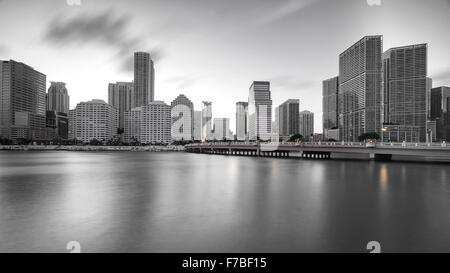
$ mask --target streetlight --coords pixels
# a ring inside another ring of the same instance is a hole
[[[387,127],[383,127],[382,130],[382,138],[381,142],[383,145],[384,139],[384,131],[385,133],[387,131]]]

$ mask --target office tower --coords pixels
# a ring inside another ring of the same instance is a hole
[[[230,135],[229,118],[214,118],[214,139],[217,140],[228,140],[230,139]]]
[[[193,139],[194,131],[194,107],[192,103],[185,95],[181,94],[171,102],[171,109],[172,125],[171,127],[172,139],[177,141],[184,140],[189,141]]]
[[[64,82],[50,82],[50,88],[49,86],[48,92],[46,96],[47,104],[47,111],[54,111],[67,114],[69,110],[70,104],[69,105],[70,99],[67,89]]]
[[[46,105],[45,101],[46,85],[46,76],[27,65],[13,60],[7,61],[0,61],[0,136],[5,138],[14,139],[41,140],[46,138]]]
[[[432,121],[435,121],[436,131],[436,140],[443,141],[450,141],[450,87],[443,86],[441,87],[433,88],[431,91],[431,106],[430,117]]]
[[[324,140],[332,139],[339,140],[338,119],[338,104],[339,82],[339,77],[333,77],[322,82],[323,106],[323,117],[322,115],[323,123],[323,134]],[[333,130],[332,136],[328,135],[330,130]]]
[[[338,103],[340,136],[343,141],[358,141],[358,137],[364,133],[373,132],[380,134],[383,120],[383,102],[381,81],[382,79],[382,36],[366,36],[339,55],[339,90]]]
[[[68,113],[68,139],[71,140],[75,139],[75,125],[74,127],[75,121],[75,109],[70,109]]]
[[[300,133],[307,141],[314,133],[314,113],[306,110],[299,113],[299,126]]]
[[[136,107],[131,109],[124,112],[124,135],[123,142],[126,143],[140,143],[141,121],[141,119],[142,107]]]
[[[194,111],[194,140],[196,141],[200,141],[202,138],[202,111]]]
[[[118,110],[109,104],[108,104],[102,100],[95,99],[90,101],[78,103],[74,111],[73,132],[73,137],[80,141],[87,143],[94,139],[101,141],[107,141],[117,136],[118,120]]]
[[[276,119],[276,123],[278,127],[278,132],[279,136],[289,136],[294,135],[299,133],[299,111],[300,103],[298,99],[289,99],[277,107]]]
[[[248,102],[237,102],[236,105],[236,137],[238,141],[245,141],[247,137],[247,122],[248,106]]]
[[[429,87],[427,75],[427,44],[421,44],[392,48],[386,51],[383,55],[383,74],[384,106],[384,120],[387,125],[396,125],[418,127],[419,137],[420,142],[426,142],[426,128],[428,109],[427,105],[429,89],[426,88]],[[408,141],[408,134],[404,133],[397,141]],[[383,127],[383,131],[387,130]]]
[[[52,111],[47,111],[46,114],[47,140],[65,140],[69,139],[69,121],[68,114],[63,112],[58,112],[54,110]]]
[[[154,69],[154,65],[149,53],[145,52],[134,52],[134,93],[133,108],[136,107],[146,105],[154,100],[154,79],[155,75]]]
[[[248,134],[250,140],[255,140],[260,139],[265,140],[270,139],[272,128],[271,130],[272,116],[272,104],[270,86],[270,82],[262,81],[254,81],[249,89],[248,106]]]
[[[142,106],[140,126],[140,142],[146,144],[169,144],[172,142],[171,133],[171,108],[172,107],[161,101],[155,101],[148,104],[149,105]]]
[[[117,82],[115,83],[109,83],[108,88],[108,103],[114,107],[118,110],[119,120],[119,128],[124,128],[124,112],[131,109],[133,105],[133,98],[134,100],[133,91],[134,86],[132,82]]]
[[[202,141],[213,140],[212,129],[212,103],[207,101],[203,101],[202,104]]]

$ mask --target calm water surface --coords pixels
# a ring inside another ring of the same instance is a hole
[[[68,241],[80,241],[83,252],[348,252],[366,252],[366,243],[375,239],[381,243],[382,251],[441,251],[450,252],[450,166],[446,164],[328,160],[304,160],[217,156],[181,153],[115,152],[2,152],[0,154],[0,252],[67,252],[65,246]]]

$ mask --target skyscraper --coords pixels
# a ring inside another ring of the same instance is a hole
[[[300,101],[297,99],[289,99],[277,107],[278,114],[276,114],[277,118],[276,122],[278,127],[278,132],[279,136],[290,136],[299,133],[299,115]]]
[[[357,141],[359,136],[365,133],[372,132],[380,133],[383,120],[383,102],[381,81],[382,79],[382,36],[368,36],[364,37],[339,55],[339,95],[338,100],[339,122],[340,136],[343,141]]]
[[[46,95],[47,105],[47,110],[50,111],[56,111],[56,112],[68,114],[69,109],[70,105],[69,103],[70,99],[66,86],[67,85],[63,82],[50,82],[50,86],[48,90],[48,94]]]
[[[87,143],[94,139],[102,141],[107,141],[113,138],[117,135],[118,121],[118,110],[109,104],[108,104],[102,100],[95,99],[90,101],[77,104],[72,117],[73,121],[72,127],[73,133],[73,137],[83,142]]]
[[[172,139],[180,141],[181,140],[192,140],[194,133],[194,107],[192,103],[185,95],[181,94],[171,102],[172,130]]]
[[[230,139],[230,135],[229,118],[214,118],[214,139],[217,140],[226,140]]]
[[[299,113],[299,127],[300,133],[304,138],[308,140],[314,133],[314,113],[306,110]]]
[[[118,110],[119,120],[119,128],[124,128],[124,112],[129,110],[132,108],[134,97],[133,93],[134,93],[133,89],[134,87],[132,82],[118,82],[114,83],[109,83],[108,88],[108,103],[114,107]]]
[[[340,140],[328,135],[329,130],[338,130],[338,104],[339,82],[339,77],[333,77],[322,82],[323,90],[322,88],[323,98],[323,136],[326,140],[330,138],[337,140]]]
[[[146,105],[154,100],[154,80],[155,74],[154,69],[154,65],[149,53],[145,52],[134,52],[134,94],[133,107],[136,107]]]
[[[194,111],[194,140],[199,141],[202,139],[202,111]]]
[[[436,125],[436,139],[442,141],[442,140],[449,141],[450,139],[450,87],[443,86],[441,87],[436,87],[431,90],[431,120],[435,121]]]
[[[419,142],[426,142],[426,128],[428,108],[427,105],[429,89],[427,74],[427,44],[420,44],[393,48],[386,51],[383,55],[383,79],[384,101],[384,120],[387,125],[397,125],[417,127],[419,134]],[[407,141],[407,136],[401,137],[396,141]]]
[[[141,123],[141,119],[142,107],[136,107],[129,110],[125,111],[124,116],[124,140],[123,138],[124,143],[136,143],[140,142]]]
[[[247,134],[247,124],[248,106],[248,102],[237,102],[236,105],[236,136],[238,141],[242,141],[246,140]]]
[[[202,141],[213,140],[212,129],[212,103],[207,101],[203,101],[202,104]]]
[[[263,140],[270,139],[271,134],[272,112],[272,102],[271,97],[270,82],[264,81],[254,81],[251,85],[249,89],[248,106],[248,132],[250,140],[256,140],[259,138]]]
[[[172,142],[171,133],[171,107],[165,103],[161,101],[154,101],[145,106],[142,106],[141,118],[140,127],[140,142],[147,144],[160,144],[158,143],[168,144]]]
[[[32,140],[45,139],[46,127],[46,105],[45,101],[46,85],[46,76],[27,65],[13,60],[7,61],[0,61],[0,136],[12,139],[27,139]]]

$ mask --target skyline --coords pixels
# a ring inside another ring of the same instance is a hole
[[[78,102],[99,99],[107,100],[109,83],[133,80],[132,65],[133,51],[149,50],[155,62],[155,100],[162,100],[168,103],[181,93],[193,101],[195,110],[201,110],[201,101],[211,101],[213,105],[213,117],[230,117],[230,128],[235,132],[235,102],[247,101],[249,84],[255,80],[270,80],[274,107],[289,99],[300,99],[300,111],[309,110],[315,113],[315,132],[322,133],[322,80],[336,76],[338,69],[338,56],[355,41],[366,35],[377,34],[383,35],[383,52],[393,47],[422,43],[429,43],[429,75],[433,80],[433,87],[450,84],[450,53],[447,48],[450,40],[445,34],[450,21],[447,15],[450,10],[450,2],[445,0],[428,3],[413,1],[383,1],[381,6],[370,6],[364,1],[285,1],[258,1],[232,2],[208,1],[208,6],[202,1],[196,1],[187,6],[182,0],[170,5],[161,1],[129,1],[125,3],[113,1],[82,1],[81,6],[68,6],[65,1],[45,1],[21,5],[21,1],[2,0],[0,4],[0,23],[11,25],[10,19],[20,8],[23,15],[31,19],[13,24],[10,28],[1,28],[0,33],[5,38],[0,44],[0,59],[11,59],[28,64],[47,75],[47,88],[50,81],[64,81],[71,97],[71,110]],[[143,16],[142,12],[158,13],[158,10],[171,13],[176,18],[175,22],[167,22],[160,16]],[[146,27],[135,27],[138,20],[147,24],[159,23],[148,32]],[[130,10],[136,2],[143,6],[139,12]],[[433,13],[426,11],[423,6],[433,5]],[[400,6],[405,11],[400,14],[396,13]],[[319,19],[325,16],[328,20],[324,23]],[[148,17],[153,18],[150,22],[143,20]],[[266,14],[263,20],[258,13]],[[129,61],[129,69],[123,69]],[[26,38],[19,33],[27,33]]]

